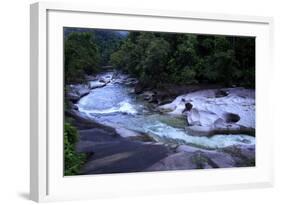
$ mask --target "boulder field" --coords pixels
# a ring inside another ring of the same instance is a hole
[[[183,117],[187,120],[182,120],[181,132],[189,135],[183,135],[192,137],[196,136],[201,139],[212,139],[219,136],[226,140],[225,136],[231,137],[235,135],[248,135],[255,136],[255,91],[251,89],[247,89],[239,87],[233,88],[223,88],[213,87],[208,89],[197,87],[191,87],[189,91],[185,88],[185,94],[181,94],[174,96],[174,91],[156,90],[144,90],[138,89],[139,84],[138,80],[127,75],[111,72],[95,76],[88,76],[87,83],[66,86],[66,98],[71,106],[68,106],[65,111],[66,115],[72,119],[72,125],[78,129],[79,135],[79,140],[76,146],[76,152],[87,153],[88,158],[81,170],[81,174],[120,173],[128,172],[178,170],[241,167],[255,166],[255,144],[246,142],[214,147],[195,144],[189,141],[185,142],[172,140],[159,141],[157,137],[153,137],[153,133],[137,131],[118,123],[113,123],[105,120],[100,122],[78,109],[77,103],[82,97],[116,85],[126,85],[131,95],[136,98],[140,98],[140,102],[146,101],[152,108],[151,112],[160,116]],[[138,113],[119,113],[119,116],[128,118],[132,115],[139,117]]]

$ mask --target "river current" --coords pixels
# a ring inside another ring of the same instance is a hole
[[[102,74],[105,76],[112,76],[112,81],[103,87],[94,89],[87,95],[80,99],[77,105],[80,112],[85,114],[89,117],[100,123],[114,126],[115,127],[120,127],[139,132],[145,133],[157,141],[165,143],[188,144],[212,149],[225,147],[227,146],[239,144],[255,144],[255,138],[247,135],[215,135],[211,137],[195,136],[189,135],[185,130],[186,118],[169,114],[162,114],[151,109],[149,103],[141,99],[133,92],[131,87],[122,82],[122,75],[114,78],[113,72]]]

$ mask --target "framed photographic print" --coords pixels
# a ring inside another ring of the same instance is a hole
[[[272,74],[272,19],[268,17],[241,16],[177,11],[162,11],[116,8],[98,8],[93,5],[50,3],[37,3],[31,5],[31,192],[31,199],[37,201],[63,200],[159,193],[167,193],[238,188],[264,187],[273,185],[272,147],[273,139],[270,122],[270,81]]]

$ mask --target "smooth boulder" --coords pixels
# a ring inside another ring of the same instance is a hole
[[[102,82],[95,80],[97,81],[90,81],[89,84],[90,89],[100,88],[105,86],[107,84],[103,82]]]
[[[90,90],[88,85],[82,84],[78,84],[74,85],[70,85],[66,87],[66,98],[74,103],[75,103],[81,98],[86,95],[90,93]]]
[[[227,88],[223,89],[212,89],[193,92],[178,97],[171,103],[157,107],[160,111],[169,113],[175,115],[186,115],[187,122],[187,126],[186,130],[193,135],[211,136],[215,134],[246,134],[255,136],[255,92],[253,89],[237,88]]]

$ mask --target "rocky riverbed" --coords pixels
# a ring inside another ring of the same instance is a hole
[[[162,89],[158,90],[140,88],[138,80],[129,76],[114,71],[110,71],[96,76],[89,76],[86,84],[70,85],[66,86],[66,98],[71,106],[65,114],[73,119],[73,125],[77,127],[79,131],[80,139],[76,146],[78,152],[92,153],[80,174],[113,173],[147,171],[175,170],[255,166],[255,95],[254,90],[239,88],[222,88],[218,86],[183,86],[175,91]]]

